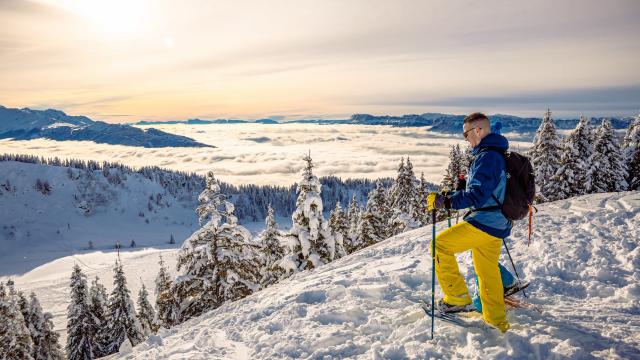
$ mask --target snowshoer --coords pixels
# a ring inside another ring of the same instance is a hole
[[[501,264],[498,264],[501,276],[505,297],[511,294],[510,293],[518,291],[527,283],[521,282],[514,277],[509,270]],[[466,181],[465,174],[462,170],[458,176],[455,188],[456,191],[465,191],[467,182]],[[476,290],[472,298],[473,304],[477,312],[482,312],[482,306],[479,292]],[[499,122],[492,127],[492,133],[499,133],[499,129],[501,128],[501,123]],[[476,275],[476,285],[478,285],[478,279]],[[456,223],[459,223],[458,219],[456,219]]]
[[[503,284],[498,264],[503,238],[509,236],[512,224],[502,213],[499,208],[485,211],[476,211],[484,208],[495,207],[504,200],[506,185],[506,169],[504,157],[498,151],[481,151],[486,147],[497,148],[507,150],[509,146],[508,141],[504,136],[491,132],[489,119],[483,113],[473,113],[464,118],[463,135],[473,148],[473,154],[476,158],[469,170],[466,189],[449,195],[430,193],[428,197],[429,210],[444,208],[461,209],[468,208],[472,210],[464,216],[463,221],[440,233],[436,238],[436,264],[435,271],[439,282],[445,295],[438,305],[443,312],[467,311],[472,308],[472,301],[467,286],[459,270],[455,255],[471,249],[475,269],[479,282],[478,286],[484,320],[504,333],[510,326],[506,318]]]

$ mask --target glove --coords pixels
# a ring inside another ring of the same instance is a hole
[[[428,206],[428,211],[432,211],[436,209],[444,208],[448,209],[451,208],[451,204],[450,199],[448,196],[434,192],[428,194],[427,200]]]

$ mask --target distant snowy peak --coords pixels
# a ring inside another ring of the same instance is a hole
[[[151,128],[144,130],[128,125],[109,124],[98,121],[94,121],[84,116],[70,116],[61,111],[52,109],[42,110],[6,108],[0,105],[0,138],[12,138],[18,140],[25,140],[39,138],[43,138],[61,141],[67,140],[86,141],[93,141],[97,143],[145,147],[151,148],[162,147],[215,147],[210,145],[203,144],[187,137],[171,134]]]

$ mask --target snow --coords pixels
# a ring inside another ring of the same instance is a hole
[[[134,348],[132,354],[118,354],[112,358],[136,359],[159,358],[306,358],[320,359],[357,358],[389,359],[438,357],[457,358],[638,358],[640,342],[640,230],[636,227],[640,220],[640,192],[627,192],[584,196],[541,205],[535,217],[534,236],[530,248],[526,244],[526,224],[518,223],[510,242],[512,254],[521,274],[533,282],[528,291],[531,303],[542,308],[542,313],[525,309],[511,311],[507,316],[513,327],[504,335],[493,329],[463,328],[437,321],[435,341],[430,341],[430,320],[415,302],[430,298],[431,263],[427,250],[432,228],[424,227],[399,235],[309,272],[303,272],[239,301],[227,303],[213,311],[159,334]],[[461,269],[471,280],[469,253],[460,256]],[[438,232],[446,226],[446,222],[438,224]]]
[[[234,359],[277,358],[337,358],[389,359],[443,357],[452,358],[637,358],[640,351],[640,232],[640,191],[587,195],[541,205],[534,219],[534,233],[531,245],[527,247],[527,225],[522,222],[517,225],[509,242],[519,273],[533,282],[528,291],[530,302],[542,309],[542,313],[525,309],[509,312],[508,319],[513,327],[504,335],[492,329],[462,328],[437,321],[435,341],[430,341],[430,321],[416,303],[420,299],[430,299],[431,262],[427,252],[432,228],[428,226],[404,233],[313,270],[303,272],[239,301],[227,303],[219,308],[171,329],[163,330],[143,343],[111,358],[140,359],[171,358]],[[18,290],[37,293],[44,311],[53,312],[55,329],[61,332],[63,345],[71,268],[77,262],[90,280],[97,274],[109,293],[112,288],[113,265],[116,257],[115,251],[96,251],[60,258],[14,278]],[[139,249],[120,253],[131,294],[136,294],[143,283],[151,290],[158,270],[158,253],[162,254],[173,276],[177,249]],[[468,253],[459,256],[460,267],[473,291],[471,259]],[[447,227],[444,221],[438,224],[438,232]]]
[[[129,174],[121,186],[114,186],[99,172],[95,172],[95,178],[90,181],[69,179],[66,167],[49,166],[3,160],[0,164],[0,182],[8,181],[17,188],[15,192],[1,191],[0,196],[0,275],[20,274],[58,258],[76,253],[87,253],[90,240],[96,250],[113,250],[116,241],[128,248],[132,239],[136,241],[138,247],[161,246],[168,243],[172,233],[178,244],[195,230],[198,224],[193,201],[183,201],[167,194],[165,188],[139,174]],[[90,216],[85,214],[74,197],[84,193],[93,204]],[[44,195],[33,188],[39,178],[50,182],[52,190],[49,195]],[[163,194],[163,206],[154,206],[153,212],[148,210],[149,195]],[[88,184],[84,191],[79,188]],[[144,217],[139,216],[140,211],[144,213]]]
[[[60,127],[66,127],[75,128],[78,126],[73,124],[65,122],[56,122],[42,128],[44,129],[48,129]]]

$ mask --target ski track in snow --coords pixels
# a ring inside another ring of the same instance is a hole
[[[428,252],[431,230],[429,226],[399,235],[310,272],[303,272],[239,301],[227,303],[217,309],[169,330],[163,330],[143,343],[111,358],[142,359],[259,359],[284,358],[335,359],[511,358],[526,359],[564,358],[640,358],[640,192],[630,192],[589,195],[541,205],[534,219],[534,232],[531,245],[527,248],[527,224],[520,221],[508,242],[519,273],[532,282],[527,291],[531,303],[542,308],[542,313],[529,309],[518,309],[507,313],[512,327],[505,335],[491,328],[463,328],[436,320],[435,340],[430,340],[431,323],[417,302],[431,299],[431,261]],[[45,311],[55,310],[56,329],[64,328],[69,277],[73,263],[72,256],[55,261],[15,279],[19,290],[34,291],[40,298]],[[141,278],[150,290],[157,270],[157,249],[138,253],[125,253],[123,261],[132,293],[136,295]],[[90,278],[97,273],[110,291],[113,254],[95,253],[79,255]],[[474,285],[471,258],[468,252],[459,256],[460,267],[472,293]],[[165,250],[163,257],[173,267],[175,250]],[[510,268],[510,264],[503,249],[502,263]],[[446,222],[438,223],[438,232],[446,228]],[[438,287],[436,297],[442,296]]]

